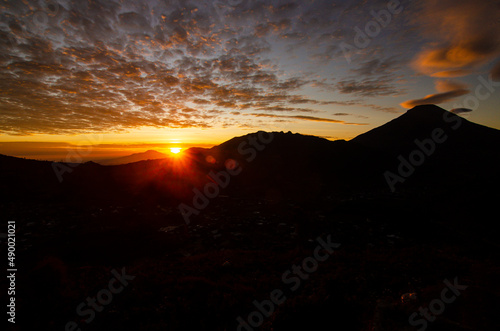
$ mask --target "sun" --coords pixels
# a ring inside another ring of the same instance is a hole
[[[182,148],[174,147],[172,148],[170,148],[170,152],[174,154],[176,154],[180,153],[181,149]]]

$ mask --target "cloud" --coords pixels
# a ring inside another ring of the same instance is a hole
[[[319,136],[319,137],[329,140],[340,140],[341,138],[334,136]]]
[[[184,128],[204,128],[220,126],[244,126],[233,113],[281,112],[291,116],[298,113],[311,114],[328,109],[334,117],[346,116],[343,107],[368,108],[385,112],[399,112],[393,107],[364,103],[363,98],[401,95],[404,91],[405,78],[400,72],[414,53],[414,29],[401,29],[417,5],[411,4],[373,39],[369,47],[358,52],[348,68],[339,44],[343,41],[353,42],[356,26],[363,28],[371,19],[370,10],[378,11],[387,5],[386,0],[334,2],[328,0],[306,1],[184,1],[96,0],[90,1],[59,0],[51,2],[58,8],[47,9],[43,2],[9,1],[0,4],[0,134],[70,134],[105,131],[119,131],[142,126]],[[463,14],[468,7],[445,0],[446,6],[437,1],[425,0],[424,13],[437,7],[439,16],[418,15],[424,29],[428,22],[439,38],[420,54],[432,69],[428,73],[442,77],[462,75],[472,68],[468,63],[482,55],[487,62],[495,51],[488,38],[478,39],[473,36],[485,36],[490,29],[479,29]],[[468,29],[452,26],[448,14],[453,17]],[[322,117],[312,117],[301,120],[316,121]],[[455,52],[457,58],[467,60],[463,62],[453,60]],[[403,44],[409,48],[394,48]],[[438,17],[444,18],[442,27]],[[462,34],[468,38],[458,40]],[[286,117],[276,120],[291,120]]]
[[[379,111],[390,113],[400,113],[401,111],[395,107],[382,106],[371,104],[364,104],[361,106]]]
[[[458,81],[448,80],[436,80],[435,85],[436,90],[441,93],[447,92],[455,90],[463,90],[467,89],[467,85]]]
[[[358,75],[366,76],[381,75],[386,75],[397,70],[401,67],[402,60],[397,58],[393,56],[385,59],[381,59],[377,58],[369,60],[363,62],[356,68],[350,70]]]
[[[315,117],[309,116],[295,115],[290,118],[292,118],[311,121],[321,122],[338,123],[348,125],[367,125],[367,123],[354,123],[336,120],[332,119]]]
[[[440,93],[428,95],[421,99],[409,100],[402,103],[400,105],[405,108],[412,108],[418,105],[431,104],[437,104],[446,102],[451,100],[455,98],[466,94],[470,92],[468,89],[467,85],[461,82],[448,79],[440,79],[435,81],[435,87],[436,91]]]
[[[492,80],[499,81],[500,81],[500,62],[498,62],[493,68],[491,71]]]
[[[373,78],[360,80],[352,79],[348,79],[340,81],[336,84],[336,87],[340,93],[347,94],[353,94],[365,97],[383,96],[392,95],[397,95],[402,93],[402,89],[395,86],[391,79],[378,77],[379,78]]]
[[[457,70],[453,70],[441,71],[430,74],[431,77],[443,78],[450,77],[461,77],[466,76],[474,72],[471,70],[459,69]]]
[[[500,18],[500,4],[493,0],[478,1],[472,0],[455,1],[451,0],[425,0],[422,4],[422,11],[418,17],[421,29],[428,38],[432,46],[422,50],[414,59],[413,66],[419,72],[436,77],[455,77],[467,75],[493,60],[500,55],[500,36],[498,32],[498,25],[491,22],[498,22]]]
[[[322,122],[333,123],[349,125],[368,125],[365,123],[352,123],[339,120],[309,116],[297,115],[279,115],[269,114],[253,113],[250,115],[257,117],[266,117],[270,118],[287,119],[294,119],[311,121],[318,122]]]
[[[0,133],[24,135],[33,134],[73,134],[106,131],[121,131],[141,126],[184,128],[189,127],[206,128],[225,124],[232,112],[272,111],[315,112],[314,106],[357,106],[358,101],[321,100],[301,95],[304,88],[313,86],[315,80],[305,73],[291,74],[280,67],[281,52],[271,53],[277,49],[306,49],[325,50],[331,57],[338,48],[334,43],[343,37],[336,18],[345,8],[330,1],[302,2],[292,1],[276,4],[259,1],[227,2],[222,7],[206,1],[166,1],[98,0],[87,2],[57,0],[50,9],[41,2],[5,2],[0,5]],[[390,95],[388,83],[377,84],[374,79],[360,82],[340,82],[342,91],[364,95]],[[234,126],[241,125],[235,118]],[[294,107],[301,104],[309,106]]]
[[[449,111],[453,113],[455,114],[466,113],[473,111],[471,110],[473,109],[463,108],[455,108]]]
[[[446,102],[451,100],[455,98],[469,93],[469,90],[463,89],[459,89],[457,90],[449,91],[447,92],[428,95],[421,99],[409,100],[402,103],[400,105],[405,108],[412,108],[418,105],[433,104],[438,104]]]

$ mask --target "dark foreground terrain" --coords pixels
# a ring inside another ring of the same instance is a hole
[[[183,159],[153,160],[118,166],[102,166],[92,163],[65,166],[72,168],[58,180],[52,163],[0,156],[1,222],[16,221],[16,323],[11,330],[305,330],[397,330],[499,330],[500,292],[500,247],[497,227],[500,176],[498,172],[500,132],[467,121],[434,106],[419,106],[383,126],[351,140],[331,142],[320,138],[288,133],[257,133],[231,140],[211,149],[193,149],[185,152]],[[420,165],[399,173],[401,158],[417,157],[418,142],[442,137],[426,152]],[[216,183],[217,193],[195,201],[197,192],[206,192],[208,184]],[[226,183],[208,178],[207,174],[229,173]],[[387,184],[387,170],[404,180]],[[178,207],[182,205],[195,212],[183,216]],[[2,278],[2,292],[10,285]],[[2,238],[2,251],[6,252],[6,239]]]

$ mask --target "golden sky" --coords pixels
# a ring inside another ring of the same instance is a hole
[[[498,1],[447,0],[397,1],[299,1],[217,0],[213,1],[107,0],[78,1],[64,0],[30,1],[4,1],[0,5],[0,153],[25,157],[57,159],[76,145],[101,145],[92,147],[94,157],[178,146],[213,146],[233,137],[260,130],[298,132],[333,139],[350,139],[400,115],[407,109],[419,104],[434,103],[446,109],[470,108],[463,116],[480,124],[500,128],[500,5]]]

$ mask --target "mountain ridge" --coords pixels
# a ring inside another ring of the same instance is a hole
[[[99,195],[103,200],[110,196],[160,195],[182,199],[187,198],[195,187],[202,188],[210,171],[217,172],[225,171],[228,160],[234,160],[241,169],[241,174],[231,177],[231,185],[226,189],[231,195],[258,196],[272,196],[279,199],[298,198],[312,200],[324,194],[348,195],[360,192],[389,190],[383,174],[388,171],[397,174],[401,158],[407,158],[419,148],[414,141],[430,139],[433,130],[442,129],[447,138],[445,142],[436,145],[432,153],[398,188],[415,190],[418,186],[439,189],[440,185],[460,186],[500,181],[495,170],[500,159],[497,146],[500,142],[500,131],[473,123],[436,106],[419,106],[383,125],[348,141],[342,140],[332,141],[319,137],[273,131],[272,138],[268,143],[261,142],[258,148],[251,143],[266,133],[260,131],[233,138],[209,149],[197,148],[188,149],[178,158],[159,158],[118,165],[101,166],[96,164],[68,164],[68,169],[62,174],[63,182],[59,183],[53,169],[53,163],[6,157],[0,158],[0,176],[4,178],[3,186],[21,198],[25,192],[18,184],[23,183],[35,188],[38,193],[47,190],[69,197],[77,193],[82,198]],[[452,119],[451,124],[442,119],[444,115]],[[149,154],[163,156],[164,154],[150,151]],[[452,129],[457,123],[462,123],[458,129]],[[252,153],[240,153],[251,149]],[[140,157],[146,153],[137,153]]]
[[[169,157],[167,154],[159,152],[155,150],[149,150],[140,153],[136,153],[129,155],[121,157],[104,160],[99,161],[95,161],[95,163],[108,166],[109,165],[117,165],[130,163],[137,162],[145,160],[150,160],[167,158]]]
[[[439,128],[455,135],[476,135],[480,130],[482,135],[493,136],[498,136],[499,130],[471,122],[460,116],[445,110],[435,105],[420,105],[408,110],[406,113],[378,127],[357,136],[350,141],[383,151],[399,149],[412,144],[415,139],[422,139],[430,135],[433,130]],[[461,140],[465,140],[462,136]]]

